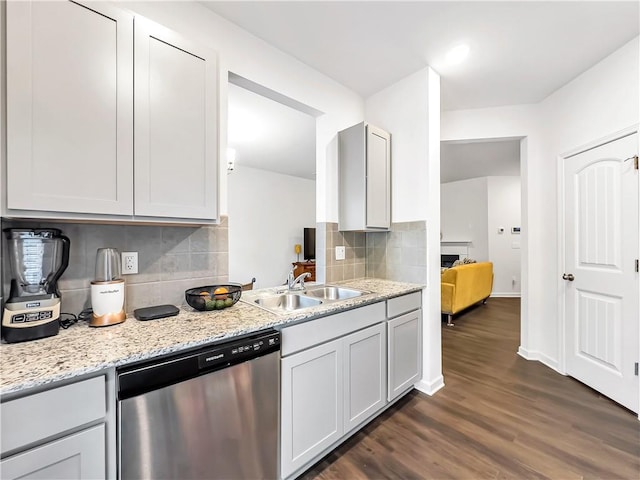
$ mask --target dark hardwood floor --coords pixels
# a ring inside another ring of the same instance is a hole
[[[454,328],[443,327],[443,369],[446,386],[432,397],[415,390],[304,474],[303,479],[414,479],[547,478],[558,479],[640,479],[640,423],[636,415],[569,377],[565,377],[537,362],[527,361],[516,354],[519,343],[519,300],[495,298],[456,318]]]

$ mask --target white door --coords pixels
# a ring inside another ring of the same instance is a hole
[[[409,389],[421,378],[421,322],[422,310],[419,309],[387,321],[388,330],[387,334],[388,348],[388,400],[391,401]]]
[[[566,372],[570,375],[635,412],[639,405],[639,392],[638,379],[634,371],[638,358],[639,288],[636,261],[638,254],[638,173],[632,160],[625,160],[638,154],[638,137],[636,133],[566,159],[564,167],[565,191],[565,280]]]
[[[105,442],[105,426],[101,424],[83,431],[6,458],[0,461],[0,477],[7,480],[14,479],[47,480],[52,479],[104,479],[106,475]]]
[[[89,3],[59,2],[7,2],[7,207],[13,209],[83,213],[132,215],[133,211],[133,74],[133,15],[102,2]]]
[[[335,340],[284,358],[281,362],[281,380],[282,384],[281,413],[281,478],[288,477],[325,450],[343,436],[343,385],[342,358],[343,348],[341,340]]]
[[[390,168],[390,134],[372,125],[367,125],[366,132],[366,226],[372,228],[390,228],[391,193]]]
[[[345,434],[356,428],[382,408],[386,403],[386,323],[381,323],[349,335],[343,339],[344,351],[344,428]]]
[[[135,98],[134,126],[135,134],[135,215],[142,216],[206,219],[217,219],[217,161],[218,155],[217,54],[207,48],[189,41],[169,30],[142,17],[135,17],[135,64],[134,68]]]

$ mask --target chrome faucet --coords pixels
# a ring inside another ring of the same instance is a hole
[[[287,280],[288,289],[289,291],[298,290],[302,290],[305,288],[304,283],[304,279],[311,276],[311,273],[307,272],[302,273],[298,277],[294,278],[293,270],[290,270]],[[298,285],[298,287],[295,286]]]

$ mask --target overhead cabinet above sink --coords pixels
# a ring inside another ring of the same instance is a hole
[[[103,2],[82,3],[58,1],[54,2],[7,2],[7,200],[3,216],[79,219],[136,220],[171,219],[211,221],[217,218],[217,181],[218,81],[216,53],[193,43],[154,23]]]
[[[385,231],[390,228],[391,220],[391,134],[379,128],[363,122],[339,132],[339,231]]]

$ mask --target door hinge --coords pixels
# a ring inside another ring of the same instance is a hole
[[[637,170],[639,169],[639,159],[638,155],[636,155],[625,159],[624,162],[626,162],[630,160],[633,160],[634,169]]]
[[[638,376],[639,374],[639,366],[638,362],[635,362],[634,372],[635,376]]]
[[[639,266],[639,261],[637,258],[635,261],[635,269],[636,273],[640,273]]]

